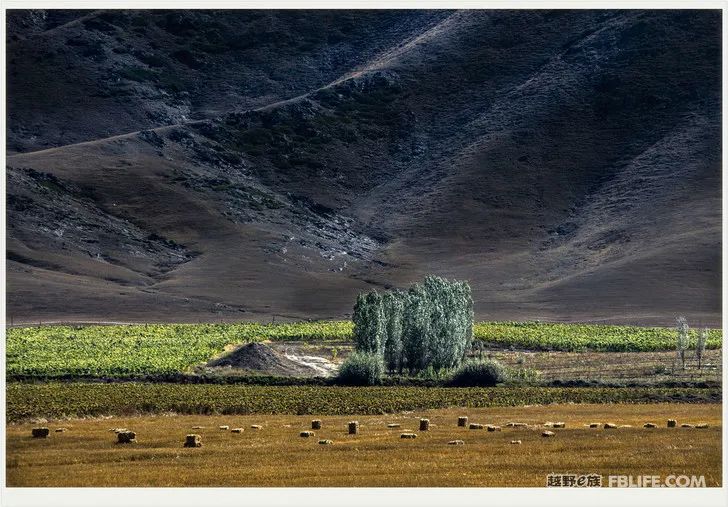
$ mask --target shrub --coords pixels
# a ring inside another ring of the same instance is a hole
[[[469,361],[465,363],[455,371],[451,379],[450,383],[455,386],[481,386],[488,387],[504,382],[508,379],[507,370],[502,364],[495,360],[481,360],[477,361]]]
[[[344,385],[363,386],[367,386],[380,384],[384,371],[383,360],[381,355],[375,353],[361,352],[354,352],[342,365],[336,379],[337,383]]]

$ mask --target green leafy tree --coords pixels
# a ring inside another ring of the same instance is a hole
[[[473,308],[471,290],[467,282],[451,281],[435,276],[427,276],[423,282],[414,284],[406,291],[389,291],[382,294],[375,292],[359,295],[354,311],[354,334],[357,351],[378,352],[383,355],[386,366],[390,371],[402,371],[407,368],[411,373],[431,368],[435,371],[454,368],[461,363],[472,340]]]
[[[375,291],[358,295],[353,316],[354,328],[353,332],[354,336],[355,346],[357,351],[373,353],[382,355],[384,350],[385,332],[386,327],[383,300],[382,296]]]
[[[389,291],[383,294],[383,301],[385,324],[385,333],[384,360],[388,370],[401,372],[403,368],[403,350],[404,346],[403,337],[403,320],[405,296],[403,292],[395,290],[396,291]]]

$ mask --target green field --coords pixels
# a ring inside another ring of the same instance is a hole
[[[353,323],[346,321],[323,321],[287,324],[168,324],[88,326],[48,326],[8,329],[6,345],[8,378],[112,377],[122,378],[171,374],[184,371],[222,352],[226,345],[266,340],[332,341],[351,340]],[[474,325],[474,337],[490,345],[536,350],[593,351],[646,351],[669,350],[674,349],[676,331],[671,328],[652,328],[574,324],[525,323],[503,323],[483,322]],[[710,330],[707,348],[720,348],[722,334],[720,330]]]
[[[10,422],[36,417],[54,418],[174,412],[182,414],[370,414],[394,413],[409,410],[460,407],[512,406],[560,403],[645,403],[664,402],[721,403],[721,389],[673,388],[554,388],[532,387],[458,388],[426,387],[344,387],[306,386],[267,386],[147,383],[61,383],[51,382],[38,384],[10,383],[7,387],[7,417]]]

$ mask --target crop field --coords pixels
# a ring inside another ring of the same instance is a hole
[[[384,415],[331,416],[263,415],[170,415],[69,420],[45,424],[52,430],[48,439],[31,438],[31,428],[39,424],[12,424],[7,427],[7,486],[413,486],[545,486],[548,473],[599,474],[605,487],[608,475],[661,475],[682,474],[704,476],[706,486],[721,486],[721,406],[717,404],[689,405],[676,403],[640,405],[571,405],[425,410]],[[472,430],[455,426],[458,416],[467,415],[470,422],[500,425],[503,431]],[[116,444],[116,434],[109,429],[122,427],[136,432],[136,444]],[[708,423],[708,429],[665,427],[668,417],[683,423]],[[546,421],[565,421],[565,429],[551,429],[556,435],[547,439],[541,436]],[[201,435],[202,448],[183,448],[184,435],[194,433]],[[322,419],[322,428],[309,438],[299,437],[301,431],[310,430],[312,418]],[[359,420],[359,435],[347,435],[347,421]],[[618,429],[588,428],[590,422],[618,424]],[[419,417],[430,418],[430,431],[419,431]],[[242,434],[219,429],[219,425],[244,428]],[[505,427],[508,421],[527,423],[530,427],[516,428]],[[401,432],[415,431],[416,439],[400,439]],[[654,422],[658,428],[643,429],[644,422]],[[333,441],[332,445],[319,445],[320,438]],[[447,445],[454,439],[462,440],[464,445]],[[57,427],[68,429],[56,434]]]
[[[540,323],[535,322],[482,322],[474,324],[474,337],[485,342],[502,346],[538,350],[583,351],[626,352],[671,350],[675,348],[676,332],[674,328],[583,324]],[[717,349],[721,347],[722,339],[722,331],[718,329],[708,330],[707,349]],[[697,339],[697,331],[693,328],[690,332],[692,344]]]
[[[112,377],[123,378],[176,373],[184,371],[223,352],[227,346],[254,341],[339,341],[352,339],[352,323],[348,321],[323,321],[286,324],[181,324],[54,326],[12,328],[7,331],[7,378]],[[535,350],[582,351],[657,351],[674,349],[676,332],[671,328],[653,328],[575,324],[521,323],[499,323],[486,322],[474,324],[474,337],[489,346]],[[710,330],[707,349],[719,349],[722,342],[721,330]]]
[[[462,388],[426,387],[394,387],[271,386],[155,383],[42,383],[38,384],[8,383],[6,392],[8,421],[21,421],[33,418],[58,418],[91,416],[158,413],[205,414],[376,414],[451,407],[480,407],[567,403],[655,403],[664,402],[717,403],[721,402],[721,390],[717,388],[603,388],[586,387],[566,388],[528,387]]]

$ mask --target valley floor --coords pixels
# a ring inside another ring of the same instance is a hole
[[[547,474],[601,474],[603,486],[608,486],[608,475],[684,475],[704,476],[706,486],[721,486],[721,404],[664,404],[573,404],[480,408],[453,408],[368,416],[224,415],[168,415],[74,419],[45,423],[52,430],[48,439],[33,439],[30,434],[38,422],[7,425],[7,486],[436,486],[546,486]],[[503,431],[469,430],[455,425],[460,415],[468,415],[471,422],[500,425]],[[137,433],[137,444],[116,444],[116,434],[110,429],[124,427]],[[565,421],[566,429],[552,429],[556,436],[545,438],[541,436],[546,421]],[[182,448],[186,433],[200,433],[203,445],[199,448]],[[677,419],[678,423],[708,423],[708,428],[666,428],[667,418]],[[311,419],[322,419],[322,428],[309,438],[301,438],[299,432],[311,429]],[[359,435],[347,435],[347,422],[355,419],[361,423]],[[588,428],[591,422],[630,425],[616,429]],[[430,431],[418,431],[421,416],[431,420]],[[219,429],[220,424],[245,429],[241,434]],[[401,439],[399,434],[411,430],[418,434],[415,440]],[[508,421],[528,423],[528,428],[506,428]],[[643,429],[644,422],[657,423],[657,429]],[[464,445],[447,445],[453,439],[464,440]],[[319,439],[331,439],[333,445],[319,445]],[[388,428],[387,424],[400,424],[399,428]],[[251,425],[262,425],[262,429],[251,429]],[[65,426],[66,432],[53,431]]]

